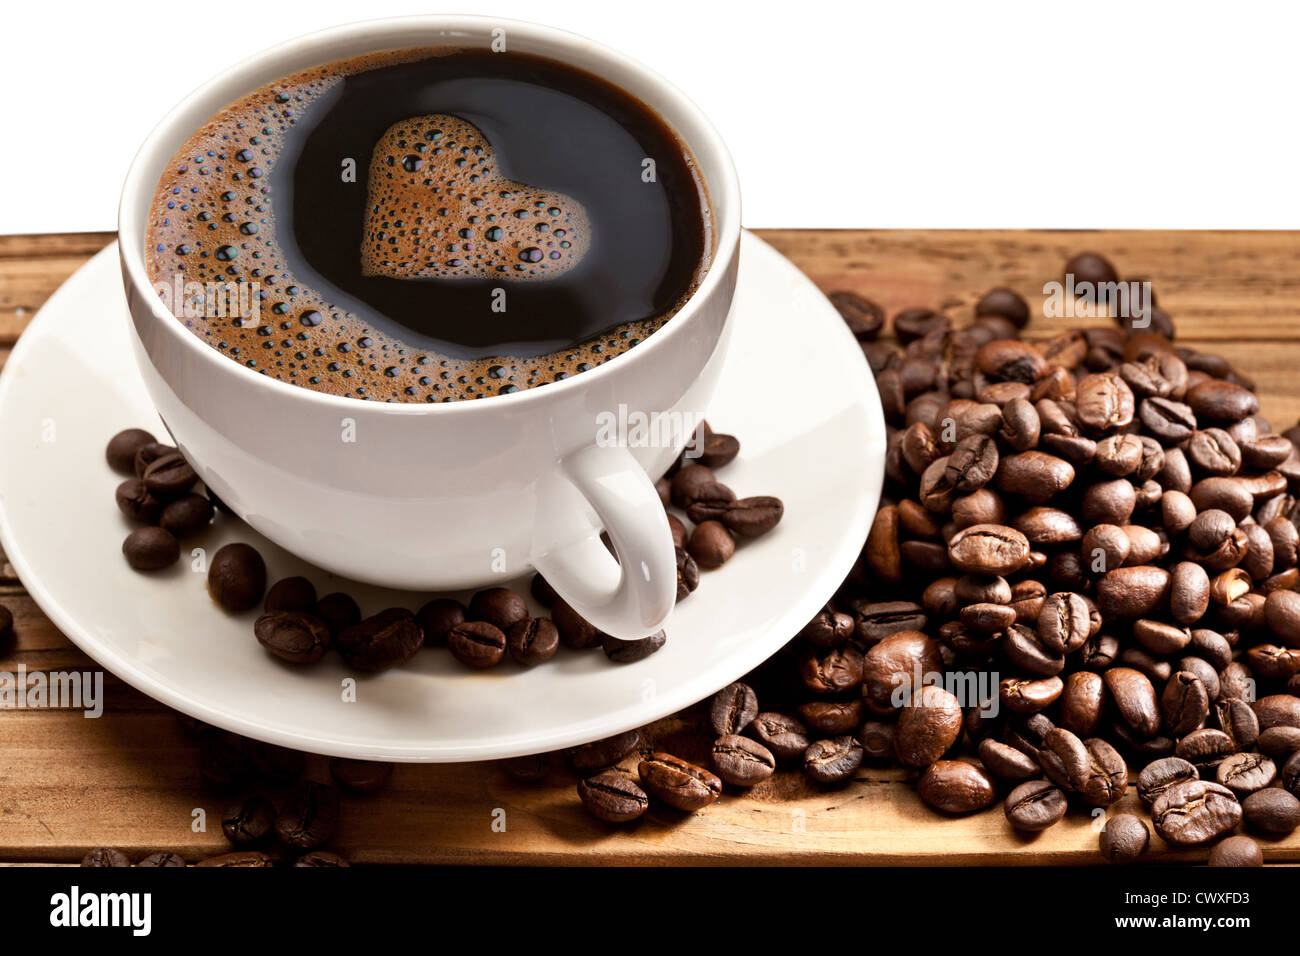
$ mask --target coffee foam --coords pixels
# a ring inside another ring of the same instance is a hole
[[[266,177],[281,157],[286,134],[322,95],[348,75],[456,52],[456,48],[416,48],[372,54],[326,64],[286,76],[226,106],[186,140],[160,178],[146,229],[146,267],[154,284],[182,282],[260,283],[261,322],[252,325],[230,315],[179,319],[202,341],[261,374],[322,392],[365,400],[401,402],[444,402],[487,397],[551,383],[609,361],[660,328],[673,312],[632,322],[569,349],[533,358],[504,357],[461,359],[415,349],[369,324],[365,317],[335,306],[288,270],[276,240],[278,212]],[[581,207],[569,200],[561,206],[566,216],[576,215]]]
[[[464,119],[446,114],[432,114],[394,123],[376,143],[370,162],[366,227],[361,252],[363,274],[405,279],[426,278],[456,279],[505,277],[514,280],[543,280],[564,274],[580,262],[589,245],[590,229],[586,212],[576,200],[560,193],[543,191],[499,176],[493,147],[478,129]]]

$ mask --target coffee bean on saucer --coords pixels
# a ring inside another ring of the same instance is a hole
[[[667,519],[674,547],[678,549],[686,549],[689,533],[684,523],[676,516],[672,514],[667,514]]]
[[[551,608],[558,596],[554,590],[540,573],[535,573],[530,582],[530,594],[542,607]]]
[[[281,579],[273,584],[268,590],[265,597],[264,608],[265,612],[284,611],[312,612],[317,602],[316,589],[309,579],[301,576],[294,576]]]
[[[1075,288],[1081,283],[1113,283],[1118,281],[1118,273],[1108,260],[1096,253],[1086,252],[1075,255],[1067,262],[1064,268],[1065,275],[1073,275]]]
[[[144,446],[157,443],[155,437],[148,431],[137,428],[131,428],[119,432],[111,438],[106,448],[106,458],[108,463],[114,470],[129,474],[133,472],[136,453]]]
[[[1028,306],[1024,299],[1013,290],[1003,287],[998,287],[987,292],[977,303],[974,311],[977,319],[989,316],[998,316],[1006,319],[1018,328],[1024,328],[1029,320]]]
[[[154,442],[138,446],[131,466],[135,477],[142,478],[147,467],[154,461],[166,455],[179,452],[176,447],[165,443]]]
[[[716,802],[721,794],[722,782],[716,775],[705,769],[668,753],[656,752],[641,761],[638,766],[638,772],[642,785],[653,796],[672,807],[685,811],[695,811]]]
[[[349,868],[350,864],[345,857],[333,852],[320,850],[313,850],[299,857],[292,865],[296,868]]]
[[[664,508],[670,507],[671,499],[671,486],[670,479],[666,476],[662,476],[654,482],[655,492]]]
[[[467,620],[488,622],[504,632],[517,621],[527,616],[528,612],[527,605],[523,597],[508,588],[495,587],[479,591],[474,594],[469,604],[466,615]]]
[[[699,523],[691,533],[686,548],[701,568],[710,569],[720,567],[735,553],[735,541],[727,527],[719,521],[710,520]]]
[[[605,634],[602,639],[602,647],[607,658],[616,663],[633,663],[643,660],[660,650],[666,642],[666,633],[662,629],[642,639],[624,640]]]
[[[236,851],[203,859],[195,864],[196,867],[231,868],[271,868],[275,866],[275,859],[270,855],[261,851]]]
[[[98,868],[113,867],[131,867],[130,859],[120,850],[108,848],[98,848],[90,850],[83,858],[80,865],[84,867],[94,867]]]
[[[1262,849],[1256,841],[1247,836],[1238,835],[1225,838],[1213,848],[1208,859],[1208,865],[1212,867],[1255,867],[1264,865]]]
[[[507,633],[507,649],[512,659],[525,666],[535,666],[549,660],[555,656],[559,647],[559,631],[553,621],[546,617],[537,618],[525,617],[512,625]]]
[[[711,520],[721,520],[736,500],[735,492],[722,482],[712,481],[701,485],[693,489],[693,496],[686,507],[687,516],[696,524]]]
[[[680,602],[698,587],[699,579],[699,568],[694,558],[685,550],[681,547],[675,547],[675,554],[677,581],[676,601]]]
[[[312,612],[313,616],[320,620],[328,627],[333,638],[336,639],[343,630],[360,622],[361,612],[355,600],[348,594],[341,592],[334,592],[318,599]]]
[[[854,737],[845,735],[839,737],[817,741],[811,744],[804,753],[803,764],[805,775],[820,783],[833,784],[844,782],[851,778],[861,764],[863,757],[863,749]]]
[[[564,600],[557,598],[552,608],[552,618],[566,646],[575,650],[591,648],[601,644],[604,634],[584,619]]]
[[[715,771],[724,782],[741,787],[751,787],[771,777],[775,770],[776,758],[764,745],[749,738],[736,735],[724,735],[714,742],[712,752],[712,765]]]
[[[152,525],[157,524],[164,507],[164,502],[152,494],[141,479],[131,478],[119,483],[115,493],[115,500],[120,511],[130,519]]]
[[[189,537],[199,534],[209,526],[215,514],[214,506],[208,497],[195,493],[187,493],[177,499],[167,502],[162,508],[158,521],[159,525],[180,539]]]
[[[175,563],[179,557],[179,544],[174,536],[159,527],[148,526],[137,529],[129,534],[123,542],[122,551],[129,565],[134,569],[140,571],[150,571],[162,569]]]
[[[739,681],[728,685],[717,692],[711,699],[709,713],[710,725],[715,735],[720,736],[740,734],[748,727],[758,714],[758,701],[755,692],[748,684]]]
[[[389,608],[343,630],[336,639],[336,646],[343,659],[351,668],[367,673],[375,673],[405,663],[418,653],[424,642],[423,631],[415,621],[410,611],[404,608]],[[504,653],[504,635],[500,646]]]
[[[608,771],[598,775],[580,780],[577,785],[577,792],[584,807],[591,815],[604,822],[615,823],[629,822],[642,816],[649,807],[649,799],[644,789],[626,773],[615,771]]]
[[[187,864],[184,858],[174,852],[158,851],[146,856],[133,865],[138,868],[185,868]]]
[[[675,507],[685,509],[693,502],[699,489],[717,481],[713,471],[705,465],[692,463],[685,465],[672,476],[670,483],[670,501]]]
[[[248,797],[229,806],[223,814],[221,821],[222,831],[228,841],[238,846],[255,843],[265,838],[271,831],[274,825],[277,813],[274,804],[264,796],[256,794]]]
[[[426,603],[417,611],[415,619],[425,633],[425,647],[445,647],[450,629],[466,620],[466,609],[460,602],[450,598],[434,598]]]
[[[876,339],[885,323],[885,313],[881,307],[866,297],[847,291],[831,292],[827,297],[845,322],[852,334],[860,341],[870,341]]]
[[[254,633],[259,643],[274,656],[288,663],[297,664],[315,663],[321,659],[332,643],[332,636],[327,625],[310,614],[297,611],[270,611],[260,616],[254,624]]]
[[[1134,814],[1116,814],[1108,818],[1099,836],[1099,849],[1103,858],[1110,864],[1128,864],[1137,860],[1146,850],[1150,841],[1150,832],[1145,823]]]
[[[232,543],[222,547],[213,555],[209,567],[207,582],[209,593],[218,604],[228,611],[238,613],[251,609],[261,601],[266,587],[267,571],[261,555],[250,545],[243,543]]]
[[[640,733],[636,730],[630,730],[575,747],[568,752],[568,760],[573,770],[580,774],[590,774],[618,763],[634,751],[641,743]]]
[[[339,794],[334,787],[309,780],[294,791],[281,809],[275,821],[275,832],[281,843],[293,849],[311,850],[328,841],[334,835],[339,813]]]
[[[496,626],[486,621],[467,621],[454,627],[448,632],[447,647],[456,659],[470,667],[478,669],[491,667],[499,663],[505,656],[507,647],[507,636]]]
[[[721,519],[728,529],[739,536],[753,538],[766,533],[776,526],[783,516],[784,507],[781,499],[771,496],[755,496],[735,501],[723,512]]]
[[[721,433],[710,433],[704,440],[703,446],[699,458],[700,463],[712,469],[720,468],[728,464],[736,458],[740,449],[739,441],[735,436]]]
[[[157,496],[167,498],[175,497],[187,491],[197,480],[197,475],[193,469],[179,452],[173,452],[161,456],[148,464],[142,478],[148,490]]]
[[[391,779],[394,769],[394,763],[335,757],[329,761],[329,771],[336,783],[345,790],[355,793],[372,793],[384,788]]]

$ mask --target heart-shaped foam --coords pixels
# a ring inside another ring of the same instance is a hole
[[[501,178],[490,142],[473,124],[448,114],[430,114],[394,123],[374,146],[369,171],[367,214],[361,252],[363,274],[405,279],[444,278],[546,279],[565,273],[580,262],[590,242],[589,218],[580,204],[571,197]]]

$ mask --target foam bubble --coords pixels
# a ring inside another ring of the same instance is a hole
[[[543,280],[564,274],[580,262],[589,245],[590,231],[586,210],[573,198],[500,177],[492,146],[477,128],[464,119],[446,114],[431,114],[394,123],[373,148],[369,169],[367,215],[361,253],[363,274],[406,279],[507,278],[511,280]]]

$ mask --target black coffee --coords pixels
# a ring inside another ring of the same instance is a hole
[[[435,402],[502,394],[563,379],[616,357],[661,327],[692,293],[709,264],[713,234],[707,192],[689,149],[657,114],[621,89],[566,64],[525,54],[426,48],[373,54],[324,65],[285,77],[225,107],[186,142],[159,183],[147,233],[147,268],[174,312],[205,342],[263,374],[325,392],[372,400]]]

